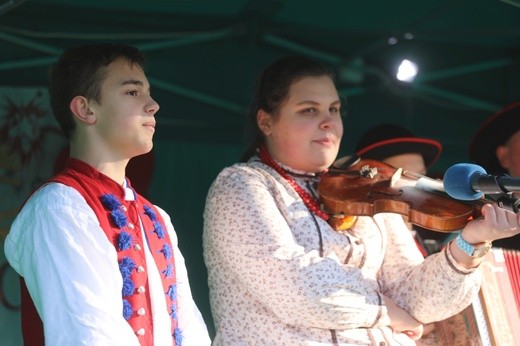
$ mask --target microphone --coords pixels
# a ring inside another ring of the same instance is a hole
[[[444,188],[446,193],[453,198],[461,200],[475,200],[479,199],[485,194],[507,194],[514,191],[520,191],[520,179],[504,175],[498,176],[488,175],[484,168],[474,164],[465,163],[461,163],[452,166],[447,169],[444,175],[443,182]]]

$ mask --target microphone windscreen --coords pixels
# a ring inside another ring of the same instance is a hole
[[[485,175],[486,171],[478,165],[466,163],[462,163],[451,166],[447,169],[444,175],[443,182],[445,192],[453,198],[460,200],[476,200],[482,197],[483,193],[475,190],[472,186],[472,179],[477,175]]]

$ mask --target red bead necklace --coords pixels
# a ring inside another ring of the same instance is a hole
[[[329,215],[323,211],[321,209],[316,199],[295,182],[296,181],[272,159],[265,145],[260,145],[259,157],[263,162],[271,167],[279,173],[294,189],[302,199],[307,208],[315,214],[321,218],[326,221],[329,219]]]

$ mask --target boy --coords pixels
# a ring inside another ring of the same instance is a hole
[[[150,96],[150,86],[143,70],[144,62],[142,54],[134,47],[110,44],[100,44],[67,49],[51,69],[49,88],[52,110],[70,144],[70,157],[65,168],[31,196],[14,222],[5,242],[6,257],[13,268],[21,275],[43,324],[46,345],[209,345],[210,341],[205,324],[192,298],[185,266],[169,216],[134,191],[125,177],[125,168],[131,158],[152,150],[158,105]],[[24,337],[27,343],[32,327],[23,315]]]

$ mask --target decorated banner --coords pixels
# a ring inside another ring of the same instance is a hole
[[[43,88],[0,88],[0,230],[0,236],[4,240],[12,220],[30,192],[53,174],[55,160],[58,154],[64,147],[66,142],[57,123],[52,115],[50,108],[47,90]]]
[[[47,90],[43,88],[22,88],[0,87],[0,245],[0,330],[3,345],[19,345],[22,337],[14,331],[20,330],[19,309],[20,304],[18,279],[16,274],[6,262],[3,250],[3,241],[9,230],[11,224],[20,208],[32,191],[38,187],[54,173],[56,158],[66,146],[66,141],[60,129],[51,112]]]

